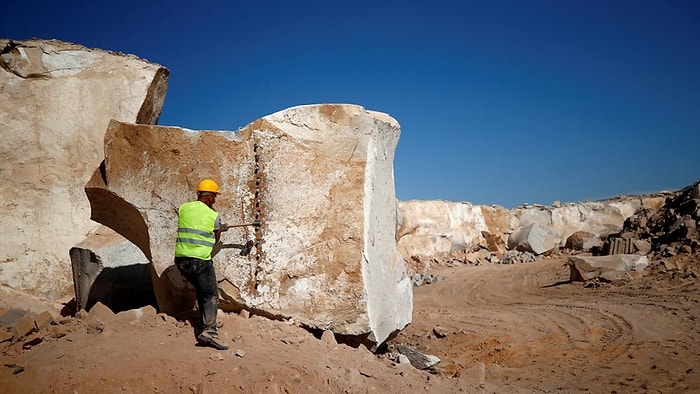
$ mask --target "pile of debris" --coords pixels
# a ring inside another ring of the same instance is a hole
[[[426,267],[422,272],[418,272],[411,275],[411,282],[414,287],[418,287],[427,284],[432,284],[442,279],[439,276],[428,272],[433,265],[444,265],[449,267],[465,265],[474,266],[493,264],[519,264],[532,262],[542,257],[526,251],[512,250],[508,250],[502,253],[498,253],[479,248],[477,250],[471,251],[459,250],[461,251],[454,251],[444,256],[425,258],[418,256],[412,256],[409,265],[422,267]]]
[[[635,239],[648,242],[651,247],[652,259],[656,260],[675,256],[679,254],[692,254],[700,251],[700,181],[667,198],[664,206],[657,210],[650,210],[642,209],[626,220],[623,229],[617,236],[624,239]]]
[[[650,267],[654,272],[667,273],[684,278],[697,278],[700,274],[700,180],[692,185],[677,192],[667,198],[664,205],[659,210],[640,210],[626,220],[622,231],[616,235],[618,239],[630,240],[634,245],[643,245],[648,244],[648,250],[637,248],[635,253],[648,255],[650,262]]]

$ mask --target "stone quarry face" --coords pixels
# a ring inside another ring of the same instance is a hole
[[[0,120],[3,142],[0,146],[0,194],[2,201],[1,216],[6,227],[0,242],[0,284],[35,295],[56,300],[73,294],[73,285],[68,250],[98,225],[90,220],[90,207],[84,192],[85,184],[103,159],[104,133],[110,119],[139,123],[156,123],[161,111],[168,79],[168,70],[130,55],[123,55],[53,40],[15,41],[0,39]]]
[[[389,116],[352,105],[316,105],[291,108],[265,117],[236,132],[192,131],[176,128],[111,122],[105,136],[105,162],[86,186],[94,220],[110,227],[138,246],[152,262],[156,276],[156,294],[161,309],[176,311],[189,306],[180,304],[187,289],[173,262],[179,204],[195,199],[195,187],[202,178],[213,178],[223,191],[214,206],[224,222],[231,224],[261,221],[260,227],[236,227],[222,234],[222,247],[214,259],[223,299],[222,308],[245,308],[264,314],[292,318],[308,326],[348,335],[367,335],[369,340],[379,343],[410,322],[412,310],[412,288],[401,256],[396,249],[396,204],[393,179],[393,158],[400,131],[398,123]],[[239,246],[253,240],[254,246],[248,256],[241,256]]]
[[[399,216],[398,247],[404,258],[446,255],[454,251],[471,250],[475,248],[485,248],[495,252],[501,252],[496,245],[506,242],[510,243],[509,248],[517,248],[516,238],[523,235],[526,241],[533,229],[537,230],[531,240],[537,244],[536,253],[544,253],[557,246],[564,246],[568,237],[576,232],[585,231],[599,237],[617,233],[622,229],[626,219],[642,208],[654,210],[663,205],[666,196],[657,196],[630,196],[601,201],[572,203],[555,206],[527,206],[509,209],[498,206],[475,206],[466,202],[432,201],[408,201],[399,203]],[[525,250],[533,249],[528,246]]]

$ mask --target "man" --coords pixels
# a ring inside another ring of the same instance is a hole
[[[175,263],[182,275],[195,287],[198,306],[202,319],[202,331],[197,337],[198,342],[223,351],[229,348],[219,340],[217,332],[218,293],[216,277],[211,255],[214,246],[219,240],[221,232],[227,230],[226,225],[220,223],[219,215],[212,207],[215,202],[217,195],[221,194],[215,180],[205,179],[198,184],[197,191],[197,200],[185,203],[180,206],[178,213],[178,230],[175,254]]]

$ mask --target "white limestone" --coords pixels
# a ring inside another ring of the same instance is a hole
[[[567,259],[571,274],[569,278],[573,281],[585,281],[598,278],[610,281],[617,280],[623,280],[638,277],[642,275],[643,271],[649,264],[647,256],[624,254],[616,254],[607,256],[572,256]]]
[[[619,232],[622,228],[625,220],[642,207],[654,209],[662,205],[665,197],[659,196],[631,196],[602,201],[559,204],[555,207],[539,206],[527,206],[509,209],[498,206],[477,206],[464,202],[452,202],[436,200],[399,202],[398,249],[407,260],[412,256],[439,256],[458,250],[469,250],[487,243],[485,233],[506,242],[512,233],[532,225],[536,225],[547,232],[548,238],[552,237],[554,245],[563,246],[570,235],[578,231],[585,231],[601,236]]]
[[[0,38],[0,64],[0,132],[4,141],[0,146],[0,194],[2,201],[0,214],[6,230],[0,240],[0,285],[55,300],[68,298],[74,293],[68,250],[98,226],[91,221],[88,201],[84,193],[84,185],[103,158],[104,132],[111,118],[129,122],[156,123],[160,113],[168,78],[167,69],[129,55],[123,55],[53,40],[12,41]]]
[[[307,325],[345,335],[367,335],[370,341],[381,343],[393,332],[405,327],[412,318],[412,288],[401,257],[396,248],[396,201],[393,182],[393,157],[399,134],[399,124],[391,117],[353,105],[327,105],[294,107],[265,117],[236,132],[193,132],[173,127],[141,126],[116,122],[110,123],[105,140],[105,177],[96,172],[86,189],[93,207],[92,218],[111,227],[140,247],[151,260],[158,277],[156,287],[159,304],[164,310],[188,307],[179,304],[184,290],[173,263],[173,251],[177,224],[176,209],[181,203],[195,198],[194,187],[200,179],[207,177],[219,182],[223,192],[215,206],[226,223],[244,223],[260,219],[263,224],[257,232],[252,227],[233,228],[222,235],[224,246],[216,257],[215,262],[224,297],[232,308],[244,307],[265,314],[290,317]],[[227,248],[225,244],[242,244],[247,240],[256,240],[258,245],[249,256],[239,256],[239,249]]]

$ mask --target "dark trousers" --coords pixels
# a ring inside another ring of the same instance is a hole
[[[175,257],[175,263],[182,275],[195,287],[198,306],[202,318],[203,332],[216,333],[216,321],[218,306],[218,292],[215,272],[212,260],[203,260],[195,258],[183,257]]]

